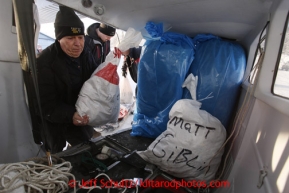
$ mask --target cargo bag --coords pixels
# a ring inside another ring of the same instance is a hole
[[[198,77],[197,96],[198,101],[202,102],[202,106],[201,109],[206,111],[220,120],[226,129],[229,125],[235,108],[244,74],[246,66],[246,57],[244,49],[237,43],[219,38],[214,38],[205,40],[203,34],[199,34],[193,39],[195,46],[195,57],[190,68],[189,73],[192,73]],[[183,98],[191,99],[188,90],[185,89]]]
[[[206,181],[208,185],[210,180],[214,179],[215,175],[220,163],[223,152],[223,144],[226,138],[226,130],[218,119],[214,117],[204,110],[200,110],[201,103],[195,100],[195,96],[197,82],[197,78],[190,74],[183,85],[190,89],[193,99],[182,99],[177,101],[172,108],[169,114],[170,121],[167,124],[167,129],[150,144],[147,150],[138,152],[139,155],[145,160],[157,166],[162,170],[178,178],[182,178],[186,180],[195,180]]]
[[[117,122],[119,114],[120,106],[120,102],[119,97],[120,93],[119,88],[119,77],[117,73],[117,67],[120,61],[121,55],[121,51],[125,51],[133,47],[138,47],[142,39],[141,33],[131,28],[129,28],[126,33],[124,39],[120,42],[119,46],[112,51],[108,54],[105,61],[95,70],[90,79],[85,82],[79,94],[79,97],[76,103],[76,108],[80,116],[89,115],[89,125],[95,127],[99,126],[104,125],[110,122]]]
[[[169,112],[174,103],[182,97],[182,88],[181,86],[192,62],[194,58],[194,46],[191,39],[185,35],[169,32],[162,33],[162,24],[155,24],[149,21],[146,26],[147,31],[154,38],[150,40],[147,40],[146,44],[143,48],[143,52],[138,67],[138,82],[137,99],[136,103],[137,109],[132,126],[131,136],[141,136],[155,138],[163,132],[166,128],[167,123],[169,119]]]

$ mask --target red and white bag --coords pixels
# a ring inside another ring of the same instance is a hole
[[[120,103],[119,96],[120,98],[119,83],[119,76],[117,72],[117,66],[119,65],[121,56],[121,51],[125,51],[133,47],[138,47],[142,39],[141,33],[131,28],[129,28],[126,33],[124,39],[120,42],[119,46],[112,51],[108,54],[105,61],[95,70],[90,79],[85,82],[80,92],[76,105],[77,112],[82,116],[87,115],[89,116],[89,125],[95,127],[100,126],[106,124],[110,122],[116,122],[118,118],[119,114],[120,107]]]
[[[128,79],[128,76],[124,77],[123,75],[120,79],[120,103],[123,104],[132,104],[133,102],[133,93],[130,83]]]

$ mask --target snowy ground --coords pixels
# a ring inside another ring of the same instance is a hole
[[[279,70],[278,71],[277,76],[274,87],[274,93],[285,97],[289,98],[289,71]]]

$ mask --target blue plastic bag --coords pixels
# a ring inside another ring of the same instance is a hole
[[[148,22],[146,28],[149,34],[152,34],[153,39],[149,40],[143,48],[143,54],[138,66],[138,79],[137,104],[137,112],[134,116],[131,135],[134,136],[141,136],[155,138],[161,134],[166,128],[169,117],[169,112],[176,101],[182,98],[182,84],[186,77],[186,75],[194,58],[194,45],[191,38],[182,34],[168,32],[162,33],[162,27],[158,24]]]
[[[195,58],[188,73],[192,73],[196,76],[198,76],[197,95],[197,100],[203,103],[201,109],[205,110],[219,119],[226,129],[229,126],[231,118],[233,114],[239,92],[240,87],[244,74],[246,66],[246,56],[243,48],[235,42],[233,42],[216,38],[209,39],[205,41],[201,36],[196,36],[193,40],[196,46],[195,54]],[[183,98],[191,98],[191,97],[187,89],[185,88]]]

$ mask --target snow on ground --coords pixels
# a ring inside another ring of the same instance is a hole
[[[278,71],[274,87],[274,92],[275,94],[283,96],[289,98],[289,71],[279,70]]]

